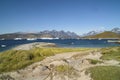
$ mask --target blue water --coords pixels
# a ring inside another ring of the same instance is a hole
[[[1,51],[7,50],[18,45],[23,44],[35,42],[46,42],[55,43],[60,47],[107,47],[120,46],[120,44],[113,43],[109,43],[108,44],[107,39],[100,40],[94,39],[95,40],[81,39],[77,40],[79,39],[67,39],[61,40],[63,39],[53,40],[43,40],[39,39],[39,40],[30,41],[26,40],[0,40],[0,50]],[[5,45],[7,46],[3,47],[1,45]]]

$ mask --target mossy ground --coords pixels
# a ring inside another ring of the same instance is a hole
[[[91,74],[91,78],[92,76],[93,80],[120,80],[120,67],[118,66],[97,66],[95,67],[89,68],[86,72],[92,73]],[[120,61],[120,47],[113,47],[109,48],[103,48],[101,49],[102,53],[102,55],[101,59],[106,60],[115,60]],[[95,63],[98,61],[93,61],[91,62]]]
[[[87,70],[87,72],[90,72],[91,74],[91,78],[92,76],[93,80],[120,80],[120,67],[114,66],[96,66],[98,67],[93,67]]]
[[[102,55],[101,59],[106,60],[112,60],[112,59],[120,61],[120,47],[114,47],[110,48],[105,48],[101,49],[103,57]]]

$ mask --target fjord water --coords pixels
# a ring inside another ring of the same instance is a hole
[[[109,40],[105,39],[100,40],[96,39],[91,39],[93,40],[85,39],[61,39],[49,40],[45,40],[39,39],[37,40],[30,41],[28,40],[0,40],[0,51],[8,50],[9,49],[18,45],[30,43],[35,42],[43,42],[56,43],[58,47],[84,47],[89,48],[90,47],[94,48],[99,47],[97,48],[101,47],[99,48],[103,47],[107,47],[120,46],[120,44],[112,43],[106,42]],[[1,45],[6,45],[4,47]]]

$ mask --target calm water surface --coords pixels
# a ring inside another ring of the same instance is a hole
[[[107,47],[120,46],[120,44],[112,43],[108,43],[107,41],[109,40],[105,39],[101,40],[96,39],[92,40],[84,39],[78,39],[80,40],[76,39],[67,39],[61,40],[63,39],[53,40],[43,40],[40,39],[32,41],[24,40],[0,40],[0,51],[8,50],[9,49],[18,45],[30,43],[35,42],[46,42],[55,43],[60,47],[87,47],[85,48],[94,47],[92,48],[96,47],[94,48],[99,47]]]

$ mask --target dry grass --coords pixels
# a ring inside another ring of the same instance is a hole
[[[40,61],[49,56],[50,56],[61,53],[68,52],[74,52],[81,51],[92,50],[88,48],[33,48],[35,49],[27,50],[11,50],[0,53],[0,73],[12,71],[17,70],[23,68],[24,68],[29,65],[36,62]]]

